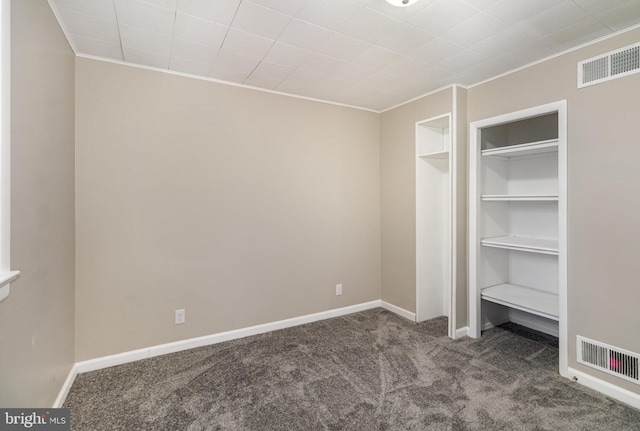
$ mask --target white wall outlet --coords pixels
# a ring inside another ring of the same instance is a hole
[[[336,287],[336,296],[342,295],[342,284],[337,284]]]
[[[186,320],[186,314],[185,309],[178,309],[176,310],[175,311],[175,324],[184,324]]]

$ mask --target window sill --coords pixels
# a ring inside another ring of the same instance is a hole
[[[19,271],[9,271],[0,273],[0,302],[7,298],[10,292],[10,283],[19,277],[20,273]]]

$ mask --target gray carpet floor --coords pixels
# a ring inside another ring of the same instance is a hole
[[[64,405],[71,410],[72,430],[270,430],[389,430],[514,430],[611,431],[640,430],[640,412],[603,396],[557,374],[558,352],[556,339],[511,324],[486,331],[480,340],[466,339],[454,341],[446,337],[446,317],[416,324],[381,309],[376,309],[306,325],[140,361],[80,375],[76,379]]]

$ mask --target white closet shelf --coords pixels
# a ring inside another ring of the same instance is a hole
[[[481,239],[481,246],[500,248],[528,252],[554,255],[558,255],[558,240],[526,237],[506,236],[501,237],[493,237]]]
[[[445,159],[449,157],[449,151],[447,150],[442,150],[440,151],[431,152],[427,153],[419,154],[418,157],[423,158],[441,159]]]
[[[556,201],[556,203],[559,199],[557,194],[536,194],[504,195],[486,194],[481,196],[482,201]]]
[[[508,283],[504,283],[482,289],[481,294],[482,299],[499,304],[527,312],[557,321],[559,320],[559,300],[557,294]]]
[[[532,155],[537,154],[557,152],[558,150],[558,139],[550,139],[552,140],[547,140],[521,144],[500,147],[496,148],[486,149],[481,151],[482,156],[494,156],[511,157]]]

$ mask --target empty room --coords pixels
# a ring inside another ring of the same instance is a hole
[[[640,0],[0,0],[0,429],[123,430],[640,430],[640,223]]]

